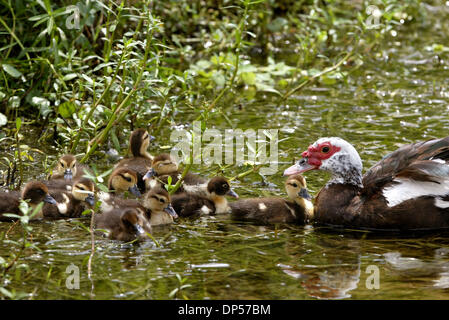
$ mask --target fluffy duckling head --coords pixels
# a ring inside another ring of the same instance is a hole
[[[136,172],[130,169],[126,168],[119,168],[112,172],[109,178],[108,183],[108,188],[117,192],[121,192],[128,191],[140,198],[141,194],[137,186],[137,176]]]
[[[159,176],[172,174],[178,171],[179,167],[177,162],[170,154],[164,153],[154,157],[152,164],[152,168],[147,172],[143,178],[143,180],[145,180],[149,179],[154,176]]]
[[[31,181],[26,184],[23,189],[20,197],[24,200],[29,200],[31,205],[36,205],[42,202],[46,202],[52,204],[58,204],[53,197],[49,195],[47,187],[43,183],[36,181]]]
[[[148,148],[150,143],[154,138],[155,137],[150,136],[146,129],[137,129],[132,132],[129,142],[129,147],[131,152],[134,157],[143,157],[147,158],[152,159],[152,157],[147,151]]]
[[[227,195],[238,199],[238,195],[234,192],[230,186],[229,181],[223,177],[213,177],[209,182],[207,186],[207,190],[210,194],[212,196],[223,196]]]
[[[310,219],[313,215],[313,205],[311,201],[312,197],[310,195],[307,190],[307,186],[305,178],[300,174],[296,174],[291,176],[286,180],[285,185],[286,191],[290,199],[294,201],[305,209],[307,215],[308,215]]]
[[[149,209],[153,212],[165,212],[174,218],[178,217],[170,202],[171,201],[169,193],[163,188],[158,185],[150,190],[146,195],[143,202],[143,206]]]
[[[63,175],[65,180],[72,180],[73,176],[77,175],[76,174],[76,157],[70,154],[66,154],[59,158],[58,163],[55,170],[57,174],[62,175]]]
[[[83,201],[87,203],[92,207],[95,203],[95,185],[93,181],[87,178],[81,178],[74,183],[72,187],[72,194],[74,198],[80,201]]]
[[[147,234],[152,232],[151,226],[148,220],[145,215],[144,211],[139,208],[128,208],[121,214],[120,221],[121,229],[123,230],[122,237],[126,237],[128,239],[119,239],[127,241],[131,240],[136,238],[140,240],[147,238]]]

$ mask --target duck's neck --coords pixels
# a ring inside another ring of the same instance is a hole
[[[332,176],[326,185],[326,187],[336,184],[350,185],[358,187],[363,189],[362,178],[362,168],[357,168],[353,166],[349,166],[341,170],[333,168],[332,172]]]
[[[215,213],[217,214],[221,214],[230,212],[231,209],[230,208],[228,205],[227,199],[223,196],[216,195],[214,194],[215,195],[210,195],[210,200],[213,201],[213,202],[215,206]]]
[[[174,222],[173,217],[169,214],[163,211],[155,211],[151,210],[150,223],[153,227],[155,225],[159,225],[170,224]]]
[[[308,219],[312,219],[314,214],[314,207],[311,201],[308,200],[301,197],[298,197],[294,199],[294,202],[301,207],[304,208],[304,211]]]

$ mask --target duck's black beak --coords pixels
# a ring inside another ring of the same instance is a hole
[[[67,180],[72,180],[73,176],[73,174],[71,170],[70,169],[66,169],[64,173],[64,179]]]
[[[90,206],[94,206],[95,202],[94,194],[92,193],[88,195],[85,200]]]
[[[239,197],[237,193],[231,189],[225,194],[227,195],[235,198],[238,199]]]
[[[143,180],[146,180],[151,178],[157,175],[156,174],[156,173],[154,169],[152,168],[144,175]]]
[[[45,202],[56,205],[57,204],[56,200],[51,196],[52,195],[46,194],[43,200]]]
[[[174,218],[178,218],[178,216],[176,212],[170,203],[164,210],[166,212],[172,216]]]
[[[128,190],[134,195],[138,197],[141,197],[142,195],[137,186],[138,185],[133,185],[135,186],[130,187]]]
[[[303,188],[301,188],[301,189],[298,193],[299,196],[307,200],[312,200],[312,198],[310,194],[309,194],[307,189]]]

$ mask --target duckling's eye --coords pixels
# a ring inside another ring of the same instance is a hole
[[[64,167],[64,163],[62,162],[60,162],[60,166],[63,167]]]
[[[321,150],[322,153],[328,153],[330,150],[329,146],[323,146]]]
[[[224,189],[229,188],[229,185],[227,184],[223,184],[222,186]]]
[[[127,182],[131,182],[131,177],[126,176],[122,176]]]
[[[165,200],[163,199],[159,199],[160,203],[165,203]]]
[[[295,188],[297,188],[299,186],[295,183],[294,183],[291,185]]]
[[[85,188],[79,185],[75,187],[79,188],[78,189],[85,191]]]

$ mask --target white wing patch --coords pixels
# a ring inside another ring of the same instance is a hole
[[[449,208],[449,201],[445,201],[438,197],[439,198],[435,198],[435,206],[441,208],[446,209],[444,208]]]
[[[201,213],[206,214],[206,215],[210,213],[212,210],[205,205],[203,205],[200,210],[201,210]]]
[[[438,179],[440,183],[417,181],[411,179],[405,178],[395,178],[394,181],[399,183],[383,188],[383,195],[385,198],[389,207],[393,207],[405,201],[416,198],[422,196],[444,196],[449,194],[449,179]],[[439,199],[439,205],[447,205],[449,208],[449,202],[446,202]],[[445,202],[444,204],[441,202]]]
[[[259,203],[259,210],[264,211],[267,209],[266,205],[263,203]]]

